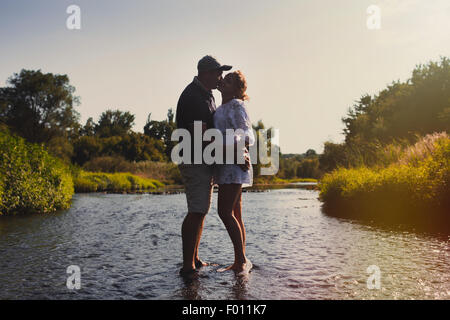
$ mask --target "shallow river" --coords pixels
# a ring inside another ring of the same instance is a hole
[[[247,254],[255,266],[248,277],[236,278],[232,272],[218,273],[217,269],[233,262],[232,244],[217,214],[215,193],[213,207],[206,219],[200,250],[200,258],[218,265],[202,268],[197,279],[187,282],[177,275],[181,265],[181,243],[180,228],[186,209],[185,194],[163,195],[75,194],[71,209],[49,215],[38,215],[0,218],[0,299],[373,299],[450,299],[450,236],[384,229],[327,216],[322,213],[317,191],[301,189],[281,189],[258,193],[243,193],[243,210],[247,233]],[[81,290],[67,289],[67,268],[71,265],[80,266]]]

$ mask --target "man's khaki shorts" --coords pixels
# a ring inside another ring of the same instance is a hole
[[[188,213],[196,213],[205,214],[209,211],[211,203],[213,187],[213,167],[203,164],[181,164],[178,166],[184,183],[188,209]]]

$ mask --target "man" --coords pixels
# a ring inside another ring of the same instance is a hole
[[[183,259],[183,266],[179,274],[187,275],[208,264],[200,259],[198,253],[198,248],[203,228],[204,220],[205,216],[210,209],[213,185],[213,167],[204,163],[202,159],[202,164],[194,164],[193,141],[195,140],[193,126],[195,121],[201,121],[203,131],[214,127],[213,120],[213,116],[216,106],[212,90],[217,88],[218,84],[222,79],[222,73],[231,69],[232,66],[220,64],[215,57],[208,55],[199,60],[197,67],[198,74],[189,85],[185,88],[180,97],[178,102],[176,114],[176,120],[177,128],[183,128],[190,131],[192,144],[191,149],[191,164],[180,164],[179,169],[184,182],[188,208],[188,213],[183,222],[182,227]]]

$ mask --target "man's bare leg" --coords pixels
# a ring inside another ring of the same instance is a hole
[[[194,261],[194,263],[196,268],[200,268],[208,265],[208,263],[201,260],[199,257],[198,251],[203,228],[204,226],[204,220],[206,219],[203,219],[198,232],[198,235],[195,248]]]
[[[195,252],[197,241],[199,241],[199,233],[203,224],[205,214],[197,213],[188,213],[183,222],[182,227],[182,235],[183,257],[183,267],[180,272],[183,273],[187,273],[191,272],[195,270]]]

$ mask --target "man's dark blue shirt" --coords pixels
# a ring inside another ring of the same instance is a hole
[[[214,128],[213,116],[216,109],[215,100],[211,91],[206,89],[198,79],[197,77],[185,88],[180,97],[177,105],[176,118],[176,122],[177,128],[189,129],[193,135],[193,127],[194,121],[200,121],[206,124],[206,129]],[[191,135],[191,161],[194,162],[194,137]]]
[[[192,128],[194,121],[201,121],[206,123],[207,129],[214,128],[213,117],[216,107],[214,97],[212,92],[203,87],[203,86],[196,76],[193,81],[185,88],[180,97],[177,105],[176,120],[177,128],[182,128],[187,129]]]

